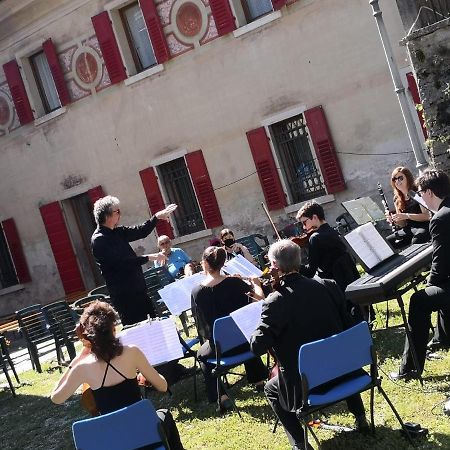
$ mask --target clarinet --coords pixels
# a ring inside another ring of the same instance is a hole
[[[389,214],[389,217],[392,217],[391,212],[390,212],[386,197],[382,188],[381,184],[378,182],[377,184],[377,188],[379,193],[381,197],[381,199],[385,212]],[[390,223],[392,232],[395,233],[397,232],[397,228],[394,222],[392,220]]]

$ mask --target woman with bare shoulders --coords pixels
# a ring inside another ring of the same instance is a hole
[[[150,364],[140,349],[134,346],[122,345],[120,341],[115,335],[115,326],[119,318],[118,314],[109,303],[97,301],[90,305],[84,310],[77,328],[77,333],[83,344],[82,350],[73,360],[61,378],[57,383],[51,395],[51,400],[57,404],[63,404],[84,382],[91,387],[97,408],[100,414],[105,414],[133,404],[141,400],[141,394],[137,379],[137,372],[143,375],[150,384],[158,391],[165,392],[168,386],[166,380]],[[171,449],[183,450],[178,431],[171,414],[166,410],[158,410],[157,412],[162,424]]]

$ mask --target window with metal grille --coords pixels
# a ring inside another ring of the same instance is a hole
[[[274,10],[273,8],[271,0],[241,0],[243,10],[247,20],[247,24],[266,14]]]
[[[314,154],[311,149],[311,145],[308,136],[308,132],[303,114],[299,115],[271,125],[270,129],[273,139],[276,154],[279,162],[282,175],[292,203],[296,203],[318,197],[326,194],[325,186]]]
[[[47,114],[61,107],[61,105],[53,78],[47,59],[43,51],[40,51],[30,57],[30,63],[36,84],[42,103],[45,113]]]
[[[2,289],[18,284],[18,280],[12,260],[10,253],[5,235],[0,224],[0,289]]]
[[[169,203],[176,203],[178,206],[173,215],[177,231],[179,236],[193,233],[206,229],[187,167],[184,158],[178,158],[158,166],[158,171]]]
[[[120,9],[120,13],[131,53],[136,67],[136,71],[140,72],[148,68],[157,64],[156,58],[153,49],[145,22],[141,8],[137,2]]]

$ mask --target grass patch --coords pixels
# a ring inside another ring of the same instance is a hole
[[[242,413],[243,421],[234,412],[219,418],[215,412],[215,406],[207,403],[202,381],[199,375],[199,402],[193,402],[193,379],[184,380],[172,387],[173,396],[152,393],[150,397],[157,408],[170,408],[177,422],[184,445],[189,450],[227,449],[231,450],[256,449],[286,450],[290,448],[281,425],[273,435],[274,417],[262,394],[257,394],[253,388],[237,377],[230,378],[232,392]],[[31,371],[20,374],[22,385],[17,388],[17,398],[13,399],[8,391],[0,392],[0,414],[2,419],[0,447],[4,450],[21,449],[72,449],[71,423],[89,416],[79,406],[79,395],[74,396],[63,406],[53,405],[48,396],[60,375],[58,371],[50,370],[50,364],[43,364],[44,373],[40,374]],[[419,449],[450,449],[450,418],[444,415],[440,404],[450,392],[450,353],[442,352],[442,360],[426,362],[425,385],[423,389],[417,381],[392,383],[383,373],[383,386],[405,421],[416,422],[429,429],[429,438],[417,441]],[[399,450],[411,448],[406,440],[400,435],[398,423],[383,398],[375,394],[375,411],[376,433],[375,437],[352,433],[337,433],[318,429],[317,434],[324,450],[381,450],[392,449]],[[387,330],[377,330],[373,333],[381,370],[386,374],[397,369],[404,342],[404,331],[401,327]],[[325,417],[330,423],[352,426],[353,418],[342,403],[326,411]],[[389,302],[390,316],[389,323],[393,325],[401,323],[401,316],[394,302]],[[380,329],[385,322],[385,304],[376,304],[377,318],[376,328]],[[366,392],[363,397],[368,417],[369,396]]]

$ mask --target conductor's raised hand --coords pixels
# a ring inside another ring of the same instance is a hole
[[[158,219],[167,220],[168,222],[170,214],[178,207],[176,204],[171,204],[166,207],[166,208],[162,210],[157,212],[155,215],[157,218]]]

